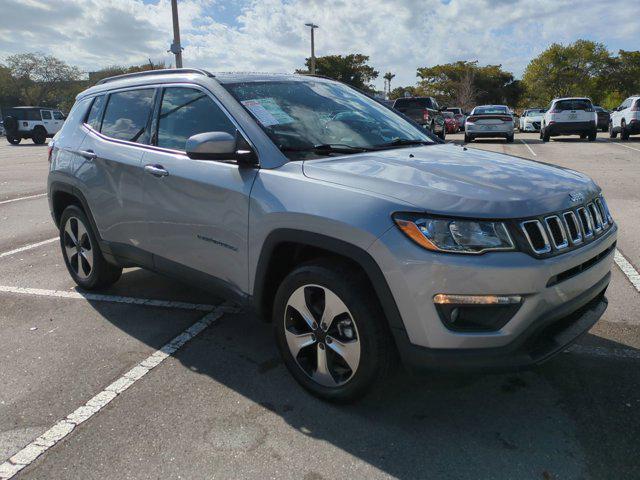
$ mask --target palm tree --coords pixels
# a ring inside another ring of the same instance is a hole
[[[388,92],[389,95],[391,92],[391,81],[395,76],[396,75],[390,72],[386,72],[383,77],[387,84]]]

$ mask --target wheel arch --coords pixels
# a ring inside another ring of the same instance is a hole
[[[266,321],[271,321],[271,314],[273,306],[273,299],[282,279],[300,263],[316,258],[331,257],[341,259],[362,270],[374,291],[389,325],[392,329],[404,331],[404,326],[398,309],[383,273],[377,263],[366,250],[348,242],[318,233],[292,229],[279,229],[270,233],[264,241],[257,265],[252,298],[253,309]]]
[[[70,205],[75,205],[81,208],[87,216],[94,232],[100,242],[101,239],[97,225],[85,197],[79,189],[66,183],[57,181],[50,184],[49,192],[52,216],[57,227],[58,227],[63,210]]]

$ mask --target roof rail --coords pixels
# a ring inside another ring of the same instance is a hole
[[[214,77],[214,75],[207,71],[202,69],[190,68],[174,68],[170,69],[150,70],[125,74],[104,78],[97,82],[96,86],[118,80],[132,78],[154,75],[156,75],[183,73],[187,74],[192,73],[203,75],[210,77]]]

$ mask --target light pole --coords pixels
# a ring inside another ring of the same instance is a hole
[[[306,23],[305,26],[310,27],[311,39],[311,60],[310,73],[315,76],[316,67],[316,63],[314,43],[314,30],[319,27],[319,26],[312,23]]]
[[[175,55],[175,62],[176,68],[183,68],[182,57],[182,48],[180,42],[179,22],[178,17],[178,11],[177,0],[171,0],[174,38],[169,51]]]

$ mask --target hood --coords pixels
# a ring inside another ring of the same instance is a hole
[[[576,171],[506,155],[448,144],[437,144],[414,148],[402,148],[323,159],[305,161],[303,165],[304,174],[310,178],[334,183],[394,198],[418,209],[436,214],[482,218],[519,218],[540,215],[575,206],[570,197],[570,193],[583,193],[585,200],[599,193],[599,189],[589,177]]]

